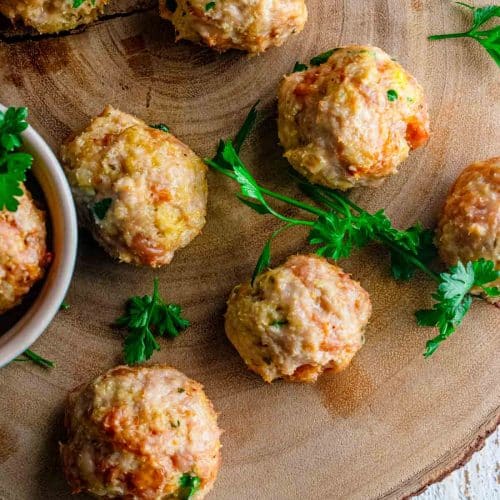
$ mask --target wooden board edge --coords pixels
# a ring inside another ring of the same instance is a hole
[[[488,437],[494,433],[500,424],[500,407],[498,407],[493,417],[483,424],[478,432],[470,443],[463,446],[459,451],[455,452],[455,455],[442,470],[438,470],[439,464],[429,471],[425,473],[426,477],[419,485],[415,485],[416,489],[402,497],[401,500],[408,500],[417,496],[424,492],[430,486],[443,480],[449,475],[467,464],[475,453],[479,451],[483,448]]]

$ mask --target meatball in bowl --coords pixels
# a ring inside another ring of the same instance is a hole
[[[407,159],[410,151],[425,145],[429,136],[429,120],[426,101],[422,87],[417,82],[400,64],[379,48],[370,46],[348,46],[332,50],[312,60],[312,67],[303,71],[294,72],[283,79],[278,92],[278,129],[280,141],[285,151],[284,155],[297,171],[313,182],[337,189],[345,190],[358,186],[377,186],[387,177],[396,173],[399,165]]]
[[[201,231],[205,223],[208,190],[206,176],[207,167],[195,153],[165,128],[161,130],[149,126],[141,120],[108,105],[101,115],[92,120],[91,124],[77,136],[69,139],[61,148],[61,158],[73,192],[79,215],[79,222],[90,231],[101,246],[112,256],[123,262],[154,267],[158,267],[170,263],[176,251],[191,242]]]
[[[471,164],[463,170],[450,190],[446,200],[439,220],[436,239],[437,244],[441,258],[449,266],[455,265],[460,261],[464,263],[481,259],[494,261],[496,270],[500,270],[500,156]],[[500,305],[500,298],[489,298],[487,299]],[[487,286],[500,286],[499,280]]]
[[[6,364],[30,347],[46,328],[59,310],[71,281],[76,257],[77,237],[76,214],[69,186],[59,163],[47,143],[29,126],[21,135],[22,143],[21,150],[14,153],[30,154],[33,158],[32,168],[27,172],[27,182],[19,184],[19,194],[15,196],[16,204],[0,207],[0,367]],[[0,113],[9,113],[0,104]]]
[[[156,365],[138,367],[120,366],[75,389],[69,394],[65,418],[65,425],[68,433],[67,442],[60,446],[65,475],[74,493],[87,492],[97,497],[142,500],[171,499],[203,499],[212,487],[216,479],[220,463],[220,430],[217,424],[217,416],[201,385],[177,370],[168,366]]]
[[[263,52],[271,46],[281,46],[288,37],[303,30],[307,17],[307,8],[304,0],[218,0],[214,1],[200,0],[159,0],[160,10],[160,15],[173,23],[177,33],[177,39],[184,39],[203,44],[221,52],[231,49],[236,49],[256,54]]]
[[[281,266],[260,274],[253,283],[246,283],[235,287],[230,296],[225,319],[226,335],[250,369],[259,375],[267,382],[282,378],[286,380],[304,382],[315,382],[320,374],[325,371],[339,372],[347,367],[364,342],[364,332],[371,314],[371,305],[369,294],[347,274],[324,258],[313,255],[293,255]]]

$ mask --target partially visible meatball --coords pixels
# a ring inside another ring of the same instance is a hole
[[[253,53],[260,53],[272,46],[281,46],[290,35],[301,32],[307,19],[307,9],[304,0],[217,0],[213,1],[203,0],[159,0],[160,10],[160,15],[173,23],[177,33],[177,39],[183,39],[205,44],[221,52],[230,49],[237,49]]]
[[[19,304],[24,296],[29,292],[33,285],[44,276],[46,267],[50,261],[50,255],[47,249],[47,236],[45,214],[36,207],[29,192],[22,186],[24,194],[18,198],[19,206],[15,212],[0,209],[0,315]]]
[[[150,127],[139,119],[108,106],[103,113],[92,121],[89,127],[62,147],[61,156],[78,207],[80,222],[91,230],[97,241],[113,256],[124,262],[155,267],[167,264],[171,261],[176,250],[187,245],[199,234],[205,223],[207,196],[206,166],[195,153],[172,134]]]
[[[137,367],[119,366],[86,384],[75,389],[69,394],[65,420],[69,440],[60,446],[65,475],[74,493],[87,492],[99,497],[135,500],[186,499],[198,500],[204,498],[215,482],[220,462],[220,434],[216,414],[201,385],[172,367],[156,365]]]
[[[25,26],[33,28],[41,33],[55,33],[73,29],[80,25],[89,23],[97,19],[98,16],[103,13],[105,6],[110,0],[84,0],[80,5],[75,7],[73,0],[0,0],[0,12],[14,22],[22,22]]]
[[[281,143],[285,150],[285,156],[296,170],[313,182],[333,188],[345,190],[357,186],[377,186],[388,176],[396,173],[398,166],[409,156],[409,151],[425,144],[429,136],[429,121],[426,102],[422,88],[402,66],[379,48],[370,46],[348,46],[334,50],[326,62],[304,71],[292,73],[283,79],[278,94],[279,106],[278,130]]]
[[[314,382],[323,371],[340,371],[347,367],[364,342],[364,332],[371,314],[371,305],[369,294],[347,274],[323,258],[311,255],[296,255],[291,257],[281,266],[263,273],[257,277],[253,285],[248,283],[235,287],[229,299],[225,322],[226,334],[249,368],[268,382],[281,378],[294,381]]]
[[[474,163],[465,168],[454,183],[448,195],[439,221],[437,233],[437,243],[442,260],[449,265],[454,265],[459,261],[464,263],[482,258],[493,261],[496,269],[500,269],[500,156],[487,160]],[[500,280],[498,280],[489,286],[500,286]]]

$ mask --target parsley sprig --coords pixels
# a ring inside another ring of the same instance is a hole
[[[131,297],[126,304],[126,313],[116,320],[116,325],[129,329],[124,345],[124,353],[125,361],[129,364],[141,363],[149,359],[155,350],[161,350],[154,336],[175,338],[184,330],[190,326],[190,322],[182,316],[181,306],[174,304],[166,304],[160,295],[158,288],[158,279],[154,278],[153,295],[137,296]]]
[[[26,180],[26,171],[31,168],[33,157],[29,154],[16,151],[22,144],[21,134],[28,126],[27,120],[28,112],[27,108],[23,107],[18,108],[10,107],[4,112],[0,111],[0,210],[7,209],[8,211],[15,212],[19,204],[18,198],[23,194],[21,183]]]
[[[493,262],[481,259],[473,262],[469,262],[465,265],[460,262],[455,266],[451,267],[449,271],[441,273],[438,287],[433,296],[436,302],[431,310],[421,310],[416,312],[417,323],[421,326],[434,326],[439,328],[439,335],[427,342],[424,356],[429,357],[435,352],[439,345],[451,335],[461,323],[471,306],[473,299],[470,291],[477,287],[488,297],[500,297],[500,288],[484,286],[500,278],[500,271],[496,271]]]
[[[492,5],[481,7],[477,7],[461,2],[456,2],[457,4],[467,8],[471,11],[473,15],[471,28],[465,32],[434,35],[428,37],[429,40],[437,40],[453,38],[472,38],[481,44],[500,68],[500,24],[490,29],[481,29],[487,22],[494,18],[500,17],[500,6]]]
[[[315,202],[315,206],[267,189],[259,184],[243,163],[231,139],[220,141],[216,157],[204,160],[213,169],[236,181],[240,187],[239,200],[259,214],[270,214],[285,224],[274,232],[265,244],[254,271],[252,281],[270,265],[272,241],[281,233],[294,226],[306,226],[309,231],[308,241],[314,247],[317,254],[337,260],[351,256],[352,251],[374,242],[381,244],[389,250],[391,257],[391,273],[396,280],[409,280],[418,269],[438,283],[438,290],[432,297],[437,301],[432,310],[424,310],[416,312],[418,325],[439,327],[439,335],[428,341],[424,355],[427,357],[434,353],[438,346],[456,330],[468,311],[472,302],[474,289],[478,287],[488,297],[500,296],[500,288],[485,286],[500,277],[500,271],[496,271],[493,262],[482,260],[460,264],[439,275],[429,267],[436,255],[432,231],[423,228],[419,223],[405,230],[395,228],[383,210],[371,214],[360,207],[342,193],[325,187],[311,184],[306,179],[293,174],[303,192]],[[313,220],[288,216],[278,211],[269,203],[268,198],[283,202],[313,216]],[[238,132],[238,150],[250,130],[248,117],[243,131]],[[255,106],[250,121],[255,122]]]
[[[315,206],[264,188],[255,179],[246,167],[229,139],[221,142],[215,158],[205,160],[210,167],[236,181],[240,186],[239,200],[260,214],[270,214],[285,223],[283,227],[273,233],[263,249],[254,272],[254,278],[269,266],[271,254],[270,250],[272,240],[284,231],[295,226],[304,226],[309,228],[308,240],[318,254],[336,260],[349,257],[354,249],[361,248],[374,241],[384,244],[390,249],[392,258],[391,267],[393,276],[398,279],[410,279],[416,270],[420,269],[436,280],[439,276],[425,265],[434,257],[435,251],[432,241],[432,233],[417,224],[404,231],[394,228],[383,210],[372,214],[359,207],[345,196],[333,190],[320,186],[313,185],[303,178],[297,177],[301,189],[320,206]],[[298,208],[307,213],[316,216],[315,220],[287,216],[281,213],[270,205],[266,198],[272,198]]]

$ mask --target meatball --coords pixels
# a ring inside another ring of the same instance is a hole
[[[207,0],[159,0],[160,15],[173,23],[177,33],[177,39],[184,39],[205,44],[221,52],[230,49],[237,49],[253,53],[261,53],[271,46],[280,46],[292,34],[301,32],[307,19],[307,9],[304,0],[216,0],[212,2]]]
[[[257,277],[253,285],[248,283],[235,287],[229,299],[225,322],[226,334],[249,368],[258,374],[267,382],[280,378],[296,381],[314,382],[323,371],[340,371],[347,367],[364,342],[364,330],[371,314],[371,305],[369,294],[355,281],[338,267],[329,263],[326,259],[311,255],[293,255],[281,266],[263,273]]]
[[[459,261],[465,262],[477,260],[481,258],[495,262],[496,269],[500,269],[500,156],[488,160],[474,163],[463,170],[452,187],[447,198],[438,224],[437,235],[437,243],[442,260],[449,265],[454,265]],[[500,286],[500,280],[496,280],[491,286]]]
[[[110,0],[83,0],[80,6],[74,7],[74,0],[2,0],[0,3],[0,12],[14,22],[21,21],[25,26],[33,28],[41,33],[55,33],[73,29],[80,25],[89,23],[95,20],[104,11],[104,7]]]
[[[185,246],[199,234],[205,223],[207,196],[206,165],[192,150],[170,133],[150,127],[140,120],[108,106],[80,135],[63,145],[61,153],[62,159],[77,205],[81,223],[90,229],[97,241],[113,256],[124,262],[155,267],[167,264],[171,261],[176,250]]]
[[[45,214],[36,207],[29,192],[22,186],[24,194],[18,198],[19,206],[15,212],[0,209],[0,315],[20,303],[21,299],[29,292],[33,285],[43,277],[46,267],[50,260],[50,255],[47,250]]]
[[[409,151],[425,144],[429,135],[429,123],[426,101],[421,87],[411,75],[381,49],[370,46],[350,46],[333,50],[326,62],[304,71],[292,73],[284,78],[279,89],[279,109],[278,128],[280,141],[285,150],[285,156],[296,170],[313,182],[337,189],[345,190],[357,186],[377,186],[388,176],[396,173],[398,165],[408,157]]]
[[[155,500],[166,499],[203,499],[215,482],[220,462],[220,431],[217,424],[217,416],[201,385],[172,367],[155,365],[138,367],[119,366],[111,370],[87,384],[74,389],[69,395],[65,417],[68,441],[60,446],[65,475],[74,493],[87,492],[99,497]],[[197,490],[193,497],[188,494]]]

